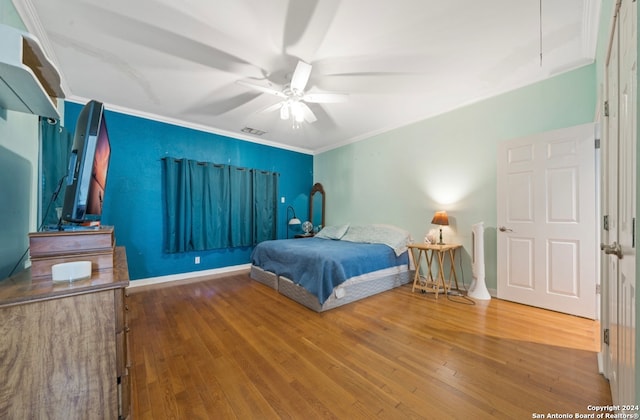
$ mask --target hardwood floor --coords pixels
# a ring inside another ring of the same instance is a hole
[[[130,289],[130,347],[132,359],[133,419],[321,419],[490,418],[531,419],[537,413],[592,413],[587,406],[612,404],[608,382],[597,372],[598,322],[493,299],[472,306],[427,294],[411,293],[410,284],[318,315],[248,277],[245,273],[173,286]]]

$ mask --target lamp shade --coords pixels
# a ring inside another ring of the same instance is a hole
[[[448,216],[446,212],[447,211],[437,211],[434,215],[432,220],[431,222],[432,224],[441,225],[449,225]]]
[[[295,212],[294,208],[290,205],[287,208],[287,219],[289,216],[289,210],[291,210],[293,217],[288,220],[288,225],[300,225],[301,223],[300,219],[297,218]]]

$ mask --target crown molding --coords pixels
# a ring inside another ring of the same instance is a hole
[[[133,109],[104,102],[104,104],[107,110],[159,122],[222,136],[237,140],[246,141],[276,148],[300,153],[313,155],[314,151],[302,148],[290,146],[243,134],[239,132],[233,132],[215,128],[201,124],[196,124],[181,120],[166,117]],[[82,104],[86,103],[91,99],[70,95],[65,98],[66,101]],[[92,99],[100,100],[98,97]]]

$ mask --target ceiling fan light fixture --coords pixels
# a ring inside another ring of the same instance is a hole
[[[299,123],[304,121],[304,110],[301,103],[299,101],[295,101],[290,104],[291,112],[292,115],[296,122],[300,122]]]
[[[287,102],[283,102],[281,107],[280,110],[280,118],[283,120],[288,120],[290,117],[289,103]]]
[[[262,112],[271,112],[279,109],[280,113],[280,119],[285,121],[289,120],[292,124],[293,128],[299,128],[301,124],[305,122],[312,123],[318,120],[312,109],[308,106],[306,102],[323,104],[326,103],[339,103],[347,101],[348,95],[340,93],[330,92],[318,92],[307,94],[305,90],[311,74],[312,66],[309,64],[299,60],[297,65],[292,75],[290,84],[284,86],[281,90],[275,89],[270,81],[268,87],[251,81],[243,80],[238,81],[239,84],[251,88],[260,92],[283,98],[281,102],[268,107]]]

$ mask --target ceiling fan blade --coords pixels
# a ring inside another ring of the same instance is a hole
[[[237,80],[236,83],[249,88],[265,93],[277,96],[286,99],[287,95],[282,92],[281,90],[275,89],[271,87],[259,85],[259,84],[244,80]]]
[[[259,61],[268,62],[264,54],[238,40],[229,37],[181,14],[169,11],[163,10],[164,13],[173,13],[173,20],[184,22],[184,26],[193,29],[195,25],[203,26],[197,29],[208,30],[211,34],[210,39],[215,39],[217,44],[224,47],[219,48],[204,41],[191,38],[183,32],[174,31],[170,28],[151,21],[146,21],[111,10],[102,6],[85,4],[80,7],[86,8],[86,13],[101,16],[92,23],[100,27],[112,36],[117,37],[129,43],[142,46],[186,60],[233,74],[240,74],[246,77],[264,77],[266,71]],[[244,51],[243,58],[231,52],[231,45],[235,51]],[[155,5],[156,9],[161,6]]]
[[[260,112],[265,113],[273,112],[282,108],[284,102],[279,102],[278,103],[271,105]]]
[[[316,117],[322,125],[322,129],[332,130],[337,128],[338,126],[332,116],[330,116],[321,104],[316,104],[313,108],[313,112]]]
[[[246,92],[239,95],[228,97],[226,97],[226,92],[230,89],[222,89],[207,95],[207,100],[200,102],[194,104],[183,111],[182,115],[187,116],[190,114],[205,115],[213,115],[218,116],[235,110],[255,100],[261,94],[257,92]],[[211,100],[211,98],[216,98],[215,100]]]
[[[339,0],[289,0],[283,37],[283,53],[301,58],[305,60],[312,60],[316,52],[322,43],[333,21],[340,4]]]
[[[292,76],[291,83],[290,87],[293,92],[302,93],[306,86],[309,79],[312,67],[311,65],[302,61],[298,61],[294,72]]]
[[[302,109],[304,114],[304,118],[308,123],[312,123],[318,120],[317,119],[317,118],[313,112],[309,107],[309,106],[302,102],[300,102],[300,105]]]
[[[303,96],[303,100],[307,102],[314,103],[343,103],[348,101],[348,94],[332,93],[308,93]]]

